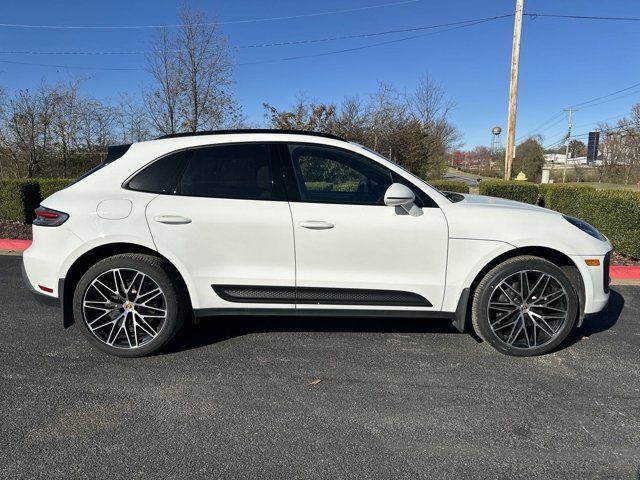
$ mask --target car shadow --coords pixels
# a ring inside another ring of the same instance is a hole
[[[583,323],[580,328],[574,329],[560,347],[562,349],[570,346],[578,342],[583,339],[610,329],[616,324],[623,310],[625,303],[624,297],[613,288],[610,293],[610,298],[607,307],[599,313],[591,315],[584,319]]]
[[[380,333],[411,333],[460,334],[448,319],[340,317],[266,316],[244,316],[218,316],[201,319],[197,325],[190,325],[183,330],[173,342],[158,354],[162,355],[176,353],[199,348],[249,334],[276,332],[345,332]],[[625,302],[621,294],[612,289],[608,306],[602,311],[585,319],[581,327],[573,330],[567,338],[556,350],[561,350],[578,342],[583,338],[606,331],[614,326],[621,315]],[[478,342],[482,342],[469,328],[466,334],[470,334]]]
[[[391,318],[342,317],[266,316],[246,316],[219,316],[208,318],[204,318],[196,325],[190,325],[165,349],[159,354],[169,354],[198,348],[249,334],[275,332],[337,332],[390,333],[430,333],[453,334],[458,333],[449,319]]]

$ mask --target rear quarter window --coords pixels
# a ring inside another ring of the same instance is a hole
[[[186,156],[186,151],[182,151],[170,154],[155,161],[134,176],[128,183],[128,188],[134,190],[152,193],[167,194],[175,193],[177,183],[184,168]]]

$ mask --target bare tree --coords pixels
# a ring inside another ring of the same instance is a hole
[[[167,134],[176,133],[179,126],[178,109],[179,100],[182,93],[181,76],[179,62],[174,38],[170,36],[169,32],[166,28],[162,28],[157,31],[154,47],[147,59],[148,69],[155,82],[154,88],[144,94],[149,116],[154,127],[161,134]]]
[[[221,35],[215,23],[210,21],[203,13],[194,11],[185,6],[181,11],[181,25],[175,33],[164,27],[158,31],[152,53],[148,57],[149,70],[154,80],[154,87],[145,94],[147,109],[154,128],[161,134],[174,133],[180,130],[191,131],[218,128],[226,124],[234,124],[242,121],[242,116],[238,105],[231,93],[232,77],[232,67],[226,38]]]
[[[135,99],[126,94],[121,94],[118,99],[118,103],[116,116],[122,143],[129,143],[147,140],[151,137],[149,121],[150,116],[146,108]],[[156,124],[156,129],[162,134],[173,133],[167,130],[158,129]],[[153,119],[151,123],[155,125]]]
[[[425,167],[433,173],[443,172],[446,164],[446,157],[456,148],[460,146],[460,135],[457,129],[449,119],[450,114],[456,105],[446,94],[444,88],[427,73],[420,80],[414,92],[405,97],[411,114],[420,126],[420,154],[424,157]]]
[[[4,88],[0,86],[0,179],[6,176],[5,172],[6,168],[4,159],[10,155],[10,143],[7,128],[7,119],[6,114],[8,107],[8,99]]]
[[[18,91],[9,99],[5,115],[7,148],[14,165],[14,173],[16,177],[26,176],[31,177],[38,173],[51,144],[53,135],[52,128],[54,112],[54,96],[50,87],[42,84],[35,93],[25,89]]]
[[[82,106],[79,97],[79,89],[81,80],[75,79],[64,85],[59,85],[51,91],[53,105],[52,130],[55,136],[55,141],[59,147],[62,162],[61,169],[62,178],[67,178],[68,174],[68,169],[71,151],[77,148],[80,119],[82,111]]]

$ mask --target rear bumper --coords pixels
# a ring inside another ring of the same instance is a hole
[[[62,292],[64,287],[64,279],[60,279],[58,283],[58,287],[59,297],[52,296],[39,291],[35,289],[27,274],[24,263],[24,261],[21,265],[22,277],[25,284],[28,290],[36,300],[40,303],[44,305],[56,307],[60,307],[61,305]]]
[[[23,267],[25,271],[27,284],[38,294],[57,299],[62,297],[60,290],[60,279],[66,277],[65,263],[74,258],[74,254],[84,243],[63,225],[59,227],[53,227],[33,226],[33,241],[30,247],[23,252]]]

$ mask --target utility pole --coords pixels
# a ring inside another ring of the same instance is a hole
[[[507,143],[506,147],[504,177],[506,180],[510,180],[512,162],[515,155],[515,137],[516,115],[517,100],[518,78],[519,61],[520,43],[522,20],[524,5],[524,0],[516,0],[516,8],[515,13],[513,42],[512,49],[509,101],[507,135]]]
[[[571,138],[572,120],[572,114],[576,109],[569,108],[564,110],[564,111],[568,112],[568,130],[566,142],[566,150],[564,167],[563,172],[563,177],[562,182],[564,183],[566,182],[566,178],[567,166],[569,158],[569,150]]]

